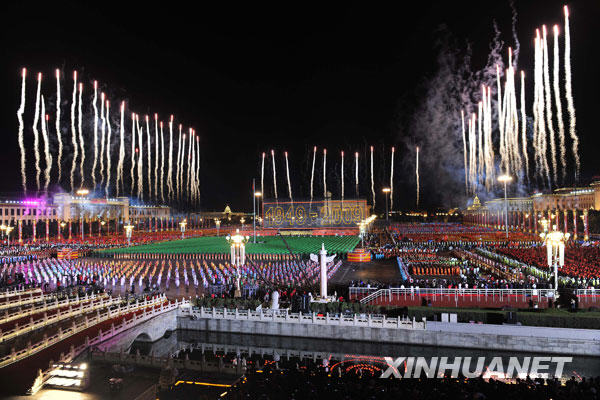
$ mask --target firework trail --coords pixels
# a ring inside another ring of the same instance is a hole
[[[534,40],[534,97],[532,109],[533,115],[533,140],[532,142],[534,149],[535,177],[543,179],[543,175],[540,154],[539,124],[538,106],[539,88],[539,77],[538,73],[539,59],[539,35],[537,34]]]
[[[71,127],[73,150],[73,157],[71,171],[70,175],[71,189],[74,192],[75,187],[74,182],[74,176],[76,168],[78,155],[77,133],[75,125],[75,114],[77,98],[77,71],[74,71],[73,77],[74,81],[72,98],[71,111]]]
[[[499,150],[501,159],[500,164],[501,170],[504,166],[505,162],[505,152],[504,145],[505,147],[504,130],[504,123],[503,108],[502,93],[500,75],[500,69],[498,65],[496,65],[497,91],[497,104],[498,124],[500,136],[499,140],[500,142]]]
[[[313,151],[312,169],[311,172],[310,191],[310,195],[311,201],[313,198],[313,186],[314,178],[315,166],[316,156],[317,146],[314,146]],[[263,154],[263,162],[264,160],[264,152]]]
[[[467,145],[465,128],[464,115],[464,110],[461,110],[462,133],[463,145],[464,166],[465,178],[465,194],[468,195],[468,191],[469,181],[468,177],[467,158]]]
[[[189,137],[188,151],[187,162],[187,193],[186,197],[190,202],[191,200],[191,189],[192,185],[191,178],[191,151],[193,140],[194,133],[193,129],[190,128]],[[164,162],[163,165],[164,167]]]
[[[265,152],[262,153],[261,172],[261,192],[263,197],[265,196],[264,189],[264,175],[265,157],[266,156]],[[312,191],[311,192],[312,194]]]
[[[576,166],[575,177],[575,181],[578,181],[580,169],[580,159],[578,149],[579,143],[579,139],[576,133],[576,119],[571,83],[571,72],[570,49],[570,36],[569,13],[568,7],[564,5],[565,25],[565,53],[564,57],[565,69],[565,88],[568,112],[569,114],[569,131],[572,142],[572,149]]]
[[[478,182],[479,183],[483,182],[484,161],[483,152],[483,140],[482,123],[483,117],[482,119],[483,109],[483,103],[481,100],[478,104],[478,130],[477,134],[478,148],[478,164],[477,168]]]
[[[190,195],[190,201],[194,204],[196,199],[195,196],[195,139],[195,132],[196,131],[192,130],[192,135],[190,138],[191,160],[190,161],[190,189],[189,187]]]
[[[373,146],[370,146],[370,157],[371,177],[371,190],[372,194],[373,210],[375,209],[375,196],[374,181],[374,177],[373,158]]]
[[[419,148],[417,145],[416,150],[416,206],[419,207],[420,195],[420,187],[419,166]]]
[[[101,186],[103,186],[105,181],[104,162],[105,147],[106,131],[106,122],[104,109],[105,103],[105,94],[101,92],[101,108],[100,112],[101,124],[101,137],[100,160],[100,166],[101,182]]]
[[[524,156],[527,181],[529,183],[530,178],[529,175],[529,163],[527,143],[526,130],[526,116],[525,93],[525,78],[524,71],[521,71],[521,93],[520,97],[521,107],[521,125],[522,147],[522,151]]]
[[[288,154],[286,150],[284,153],[285,156],[286,172],[288,187],[288,192],[290,200],[292,200],[292,191],[290,178],[289,169],[288,158]]]
[[[62,176],[62,160],[63,148],[62,135],[60,127],[61,107],[61,100],[60,77],[60,73],[59,69],[56,69],[56,92],[57,90],[56,99],[56,115],[55,126],[58,143],[58,158],[57,162],[58,170],[58,182],[60,183]]]
[[[359,196],[359,176],[358,171],[359,171],[358,167],[358,163],[359,153],[357,152],[355,152],[355,188],[357,199]]]
[[[158,198],[158,167],[159,147],[158,124],[158,117],[157,113],[154,114],[155,130],[155,156],[154,183],[154,199],[157,200]]]
[[[326,177],[326,159],[327,151],[328,150],[324,149],[323,154],[323,184],[324,198],[327,198],[327,194]]]
[[[78,112],[78,128],[81,151],[80,171],[81,179],[81,187],[84,187],[85,183],[84,167],[85,157],[85,145],[83,136],[82,123],[82,99],[83,83],[80,83],[79,86]]]
[[[273,173],[273,182],[275,199],[277,199],[278,198],[277,193],[276,174],[276,171],[274,155],[274,150],[271,150],[272,161]]]
[[[171,114],[169,125],[169,142],[168,165],[167,181],[168,189],[168,197],[171,201],[173,197],[173,168],[172,164],[173,152],[173,121],[174,117]],[[197,140],[199,139],[197,136]]]
[[[112,133],[110,117],[110,104],[109,100],[106,100],[106,117],[105,115],[107,129],[106,148],[107,165],[106,166],[106,176],[105,195],[108,196],[109,194],[109,190],[111,175],[111,137]]]
[[[124,176],[123,176],[125,152],[124,143],[124,114],[125,102],[122,100],[120,110],[120,129],[119,127],[120,137],[119,156],[117,168],[116,185],[116,195],[118,198],[120,189],[123,186]]]
[[[135,187],[135,167],[136,161],[135,157],[136,153],[136,114],[132,112],[131,117],[132,124],[131,131],[131,161],[130,178],[131,182],[130,187],[130,196],[133,196],[133,191]]]
[[[544,67],[543,46],[542,38],[539,34],[539,29],[537,35],[538,39],[537,54],[538,55],[537,76],[538,86],[537,84],[538,96],[537,108],[538,114],[538,133],[540,156],[540,160],[543,172],[549,188],[551,187],[551,180],[550,169],[548,165],[547,154],[547,148],[546,127],[544,101],[544,86],[543,71]]]
[[[182,124],[179,124],[179,136],[178,141],[177,156],[177,160],[176,164],[177,168],[176,173],[176,196],[178,200],[180,197],[180,162],[181,156],[182,134]],[[158,139],[157,142],[158,144]],[[158,150],[157,153],[158,155]]]
[[[98,128],[97,124],[98,120],[97,97],[97,81],[94,81],[94,93],[92,105],[94,112],[94,122],[93,126],[94,140],[94,159],[92,169],[92,175],[93,187],[95,190],[96,184],[96,172],[98,152],[98,133],[97,128]]]
[[[468,132],[469,154],[469,178],[470,188],[469,192],[472,194],[474,191],[475,179],[474,175],[475,167],[475,141],[473,129],[473,120],[471,116],[468,121]]]
[[[199,136],[196,136],[196,153],[197,151],[196,160],[196,187],[197,201],[199,205],[200,203],[200,155]]]
[[[137,195],[139,199],[143,201],[143,128],[140,128],[139,121],[139,117],[140,116],[136,115],[136,127],[138,135],[138,146],[137,150],[138,156],[137,168],[138,176]]]
[[[557,174],[558,166],[557,168],[556,147],[555,134],[553,125],[552,108],[552,96],[549,75],[549,64],[547,40],[547,33],[546,26],[543,24],[543,54],[544,76],[545,102],[547,125],[550,138],[550,145],[551,159],[553,170],[553,183],[556,184],[557,180]]]
[[[392,147],[391,152],[391,163],[390,182],[390,211],[393,210],[393,187],[394,167],[394,159],[395,149],[396,148]]]
[[[563,184],[566,177],[566,157],[565,134],[564,123],[562,113],[562,108],[559,85],[559,45],[558,41],[559,31],[558,25],[554,25],[553,30],[554,35],[553,48],[553,88],[555,100],[557,124],[558,126],[561,168],[561,177]]]
[[[150,200],[152,197],[152,193],[151,164],[151,135],[149,125],[149,116],[147,115],[145,116],[146,128],[147,151],[147,171],[148,193],[148,199]],[[161,125],[161,131],[162,129],[162,123]],[[161,184],[162,187],[162,181]]]
[[[341,151],[341,197],[343,200],[344,196],[344,151]]]
[[[52,157],[50,153],[49,146],[49,140],[47,128],[47,124],[49,117],[46,113],[45,103],[43,95],[41,98],[41,114],[43,118],[41,126],[42,126],[42,135],[44,142],[45,162],[46,160],[45,178],[44,191],[47,192],[50,181],[51,170],[52,166]]]
[[[184,178],[185,170],[185,152],[186,138],[186,134],[183,134],[182,139],[182,147],[180,163],[181,163],[181,173],[180,184],[181,196],[183,197],[185,190],[185,182]]]
[[[165,148],[164,143],[164,136],[163,123],[164,122],[160,121],[160,127],[161,149],[161,168],[160,187],[160,191],[161,201],[164,202],[164,171],[165,161],[164,157],[165,153],[164,148]],[[190,133],[190,141],[192,135]]]
[[[24,144],[24,126],[23,115],[25,106],[26,94],[26,70],[24,67],[22,71],[21,98],[19,107],[17,111],[17,116],[19,124],[18,133],[18,142],[20,151],[21,169],[22,184],[24,193],[28,192],[27,191],[26,186],[26,156]]]
[[[40,115],[40,110],[41,84],[42,74],[38,72],[38,79],[36,96],[35,111],[33,124],[34,142],[35,163],[36,173],[36,179],[37,191],[41,190],[40,189],[40,180],[41,170],[40,165],[39,142],[39,134],[37,126],[38,126]]]

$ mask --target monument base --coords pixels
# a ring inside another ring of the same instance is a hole
[[[328,296],[324,298],[319,297],[313,298],[311,301],[311,303],[326,303],[337,302],[336,298],[333,296]]]

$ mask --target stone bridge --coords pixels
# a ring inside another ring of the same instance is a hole
[[[127,352],[135,340],[139,341],[152,343],[164,337],[166,333],[177,329],[177,315],[178,309],[174,309],[166,312],[137,325],[132,328],[111,337],[95,346],[97,349],[107,352],[118,352],[122,351]]]

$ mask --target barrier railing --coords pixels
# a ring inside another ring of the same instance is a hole
[[[46,300],[55,298],[57,296],[54,294],[49,294],[45,295],[40,292],[35,295],[33,293],[18,295],[18,299],[5,301],[6,302],[0,302],[0,310],[3,310],[30,304],[46,301]]]
[[[418,288],[412,287],[410,288],[400,288],[380,289],[360,299],[361,303],[366,304],[381,299],[391,301],[395,298],[399,298],[402,296],[412,298],[423,296],[452,296],[459,298],[463,296],[480,297],[484,298],[489,297],[498,297],[501,301],[505,297],[518,295],[519,296],[528,296],[537,299],[538,302],[545,298],[554,298],[554,289],[470,289],[448,288]]]
[[[105,332],[100,329],[97,335],[91,339],[86,336],[84,343],[76,347],[72,345],[68,353],[62,353],[56,362],[61,363],[69,363],[90,346],[94,346],[139,324],[158,315],[190,304],[188,300],[169,302],[165,304],[166,298],[164,294],[149,301],[144,300],[139,307],[140,301],[136,302],[133,310],[129,306],[121,311],[121,314],[126,314],[140,308],[144,309],[143,315],[138,316],[134,314],[130,320],[124,318],[121,324],[117,326],[111,324],[111,329]],[[29,391],[30,394],[35,394],[50,377],[52,372],[55,368],[52,361],[50,367],[44,371],[38,371],[38,375]],[[109,317],[101,318],[108,313],[98,315],[99,319],[94,325],[109,319],[111,319],[121,315],[112,315]],[[0,369],[2,366],[2,360],[0,360]],[[79,330],[80,331],[87,328],[87,326]],[[155,307],[160,304],[160,309]],[[145,309],[151,307],[149,311]]]
[[[20,295],[24,295],[32,293],[40,293],[43,291],[39,288],[34,288],[30,289],[17,289],[2,291],[0,293],[0,299],[17,296]]]
[[[140,309],[144,309],[143,319],[146,315],[145,308],[159,305],[163,305],[166,300],[166,295],[160,295],[150,300],[138,301],[134,303],[128,304],[124,307],[119,304],[115,310],[108,309],[102,314],[98,308],[95,318],[87,318],[79,323],[73,322],[72,326],[63,330],[60,326],[57,333],[34,344],[30,344],[25,348],[18,351],[13,351],[7,356],[0,358],[0,368],[4,367],[34,354],[67,338],[88,328],[110,319],[117,318]],[[135,314],[132,320],[137,321]]]
[[[258,321],[269,321],[283,323],[302,324],[351,326],[398,329],[425,329],[427,324],[423,321],[417,321],[406,318],[388,318],[385,316],[375,316],[370,314],[332,315],[328,313],[324,315],[313,313],[309,314],[297,313],[289,313],[288,310],[245,310],[233,309],[235,310],[212,308],[195,307],[191,308],[182,308],[180,312],[183,316],[188,315],[203,319],[239,320]]]
[[[54,310],[54,309],[66,307],[88,302],[96,299],[109,297],[104,293],[98,295],[94,294],[90,295],[87,294],[83,297],[76,296],[75,298],[68,298],[61,300],[55,297],[53,302],[45,302],[40,306],[32,307],[27,310],[19,310],[9,314],[7,309],[5,312],[0,318],[0,324],[2,324],[18,319],[43,312]]]
[[[110,298],[105,301],[102,297],[100,301],[92,302],[88,304],[80,303],[78,308],[73,309],[71,305],[66,312],[61,312],[60,310],[55,314],[51,316],[43,315],[45,316],[35,321],[31,320],[27,324],[21,325],[17,324],[10,330],[3,332],[0,328],[0,343],[2,343],[20,335],[34,331],[43,327],[48,326],[72,317],[85,314],[95,310],[101,309],[119,304],[123,301],[119,298]]]

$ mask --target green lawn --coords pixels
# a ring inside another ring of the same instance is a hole
[[[203,254],[210,253],[229,253],[229,245],[224,237],[200,237],[187,239],[143,245],[113,249],[101,250],[105,253],[139,253],[162,254],[193,253]],[[316,253],[320,248],[323,242],[328,253],[346,253],[353,250],[359,242],[359,238],[355,236],[291,237],[285,238],[294,253],[300,254]],[[289,253],[281,237],[277,236],[267,236],[256,239],[265,243],[246,243],[246,254],[281,254]]]

